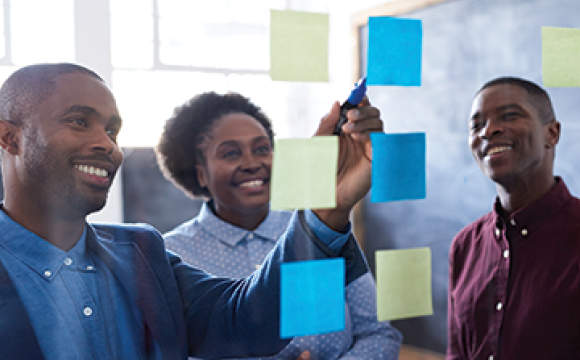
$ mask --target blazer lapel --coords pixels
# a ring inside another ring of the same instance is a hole
[[[175,324],[164,293],[155,272],[136,243],[122,238],[114,238],[110,233],[96,232],[92,226],[87,234],[87,244],[107,265],[123,287],[130,304],[135,304],[140,311],[146,324],[146,328],[150,331],[153,338],[158,344],[163,354],[163,358],[173,359],[183,357]]]
[[[25,359],[42,359],[43,356],[35,334],[23,304],[17,293],[13,283],[1,261],[0,263],[0,358]]]

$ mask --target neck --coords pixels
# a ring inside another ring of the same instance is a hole
[[[25,228],[61,250],[68,251],[74,247],[83,233],[85,224],[85,216],[67,216],[62,213],[62,209],[44,207],[37,204],[34,206],[17,206],[8,198],[5,199],[3,207],[4,212],[13,220]]]
[[[219,207],[216,208],[215,203],[211,202],[210,204],[210,208],[214,213],[217,216],[224,221],[243,229],[253,231],[264,221],[268,214],[269,210],[268,206],[255,211],[237,212],[235,213]]]
[[[556,183],[555,177],[551,173],[547,176],[539,177],[529,180],[522,180],[503,183],[497,183],[498,196],[503,210],[508,215],[532,203],[548,192]]]

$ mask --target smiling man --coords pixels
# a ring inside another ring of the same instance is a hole
[[[471,111],[469,144],[474,157],[484,174],[496,184],[498,194],[493,211],[466,227],[455,238],[450,249],[450,269],[448,315],[448,359],[580,359],[580,204],[580,200],[570,194],[563,180],[553,173],[555,147],[560,137],[560,124],[556,119],[548,94],[534,83],[519,78],[501,77],[490,81],[481,88],[475,97]]]
[[[77,64],[34,64],[18,70],[7,79],[0,90],[0,145],[5,198],[0,207],[0,359],[185,359],[188,354],[211,358],[270,355],[279,352],[289,341],[278,338],[280,262],[345,257],[347,284],[370,272],[350,230],[348,215],[354,204],[364,196],[370,187],[370,160],[369,132],[383,130],[378,109],[368,106],[349,113],[349,124],[340,142],[346,149],[343,160],[351,165],[346,171],[338,174],[337,208],[312,212],[308,218],[298,211],[289,222],[288,229],[259,271],[244,279],[218,278],[184,264],[178,256],[165,250],[162,236],[150,226],[121,224],[88,224],[85,216],[104,207],[111,183],[123,159],[117,140],[121,119],[112,93],[96,73]],[[331,134],[339,116],[339,107],[336,103],[320,124],[319,134]],[[366,154],[358,154],[353,148],[366,148]]]

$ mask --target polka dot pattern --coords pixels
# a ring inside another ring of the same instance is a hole
[[[167,248],[179,254],[184,261],[218,276],[245,277],[258,268],[284,231],[292,215],[291,212],[271,211],[262,224],[254,231],[245,230],[223,221],[214,215],[205,203],[198,216],[186,222],[164,235]],[[370,272],[350,284],[346,287],[345,330],[316,336],[297,337],[276,356],[261,359],[295,360],[304,350],[310,351],[312,360],[353,359],[397,359],[401,340],[401,334],[387,322],[376,322],[376,285]]]

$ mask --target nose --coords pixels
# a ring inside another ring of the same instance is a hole
[[[252,155],[247,155],[243,157],[243,160],[239,168],[243,171],[251,173],[257,172],[262,166],[262,162],[254,156]]]
[[[111,138],[105,129],[99,129],[94,130],[91,135],[92,136],[91,149],[101,153],[105,153],[109,155],[112,154],[117,147],[116,141]]]
[[[480,132],[480,136],[485,139],[488,139],[497,134],[499,134],[503,133],[504,129],[500,122],[493,119],[489,119],[486,122],[485,126],[481,128]]]

